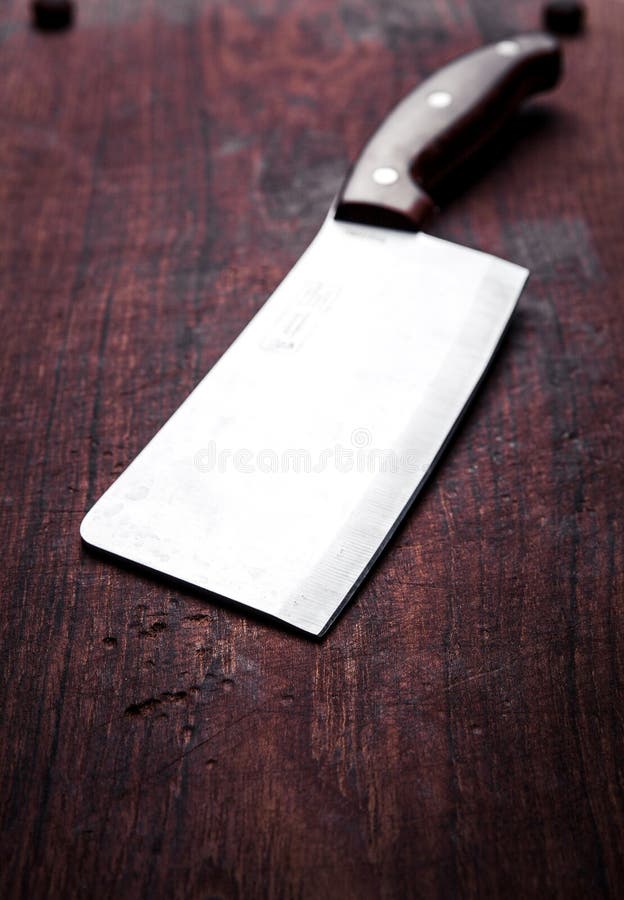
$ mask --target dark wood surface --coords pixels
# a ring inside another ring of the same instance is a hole
[[[362,591],[324,641],[314,643],[92,555],[81,546],[78,529],[82,515],[207,371],[311,240],[350,161],[394,101],[458,53],[540,23],[537,2],[330,0],[201,2],[91,0],[80,4],[75,28],[47,36],[30,29],[26,2],[6,0],[0,14],[0,150],[2,337],[2,684],[0,895],[4,898],[190,898],[621,897],[624,891],[622,438],[624,377],[623,211],[624,5],[606,0],[589,3],[589,31],[566,45],[567,75],[560,89],[518,119],[490,166],[445,204],[429,231],[525,263],[533,272],[508,338],[481,393],[431,483]]]

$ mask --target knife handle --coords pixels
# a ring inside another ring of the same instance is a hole
[[[388,116],[366,145],[352,168],[338,197],[335,215],[338,219],[413,231],[417,230],[434,205],[429,195],[449,174],[489,140],[529,95],[555,87],[562,68],[561,49],[556,39],[544,32],[517,36],[476,50],[457,59],[438,71],[403,99]]]

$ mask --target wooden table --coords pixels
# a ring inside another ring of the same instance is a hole
[[[566,43],[567,75],[560,89],[518,118],[492,165],[445,205],[429,231],[525,264],[533,271],[514,324],[483,389],[434,478],[353,604],[322,643],[313,642],[206,601],[203,596],[93,556],[81,544],[77,528],[84,513],[209,369],[312,239],[351,159],[391,104],[427,74],[461,52],[540,23],[535,2],[332,0],[202,2],[84,0],[73,30],[48,36],[30,28],[26,2],[8,1],[1,12],[0,155],[2,318],[2,701],[0,895],[4,898],[349,898],[616,897],[624,892],[623,715],[623,391],[624,5],[603,0],[590,3],[588,33]]]

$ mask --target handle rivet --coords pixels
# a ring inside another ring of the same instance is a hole
[[[399,174],[397,170],[391,167],[379,167],[374,170],[372,177],[374,181],[379,185],[388,186],[393,184],[399,179]]]
[[[440,109],[448,107],[452,103],[453,97],[448,91],[435,91],[427,96],[427,101],[430,106],[434,108]]]
[[[496,46],[496,52],[503,56],[510,57],[517,55],[520,51],[520,46],[515,40],[502,40]]]

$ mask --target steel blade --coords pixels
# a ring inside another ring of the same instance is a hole
[[[217,364],[85,517],[80,532],[87,543],[267,614],[311,634],[321,635],[353,594],[422,485],[496,349],[528,273],[514,264],[428,236],[339,223],[330,216],[305,254]]]

